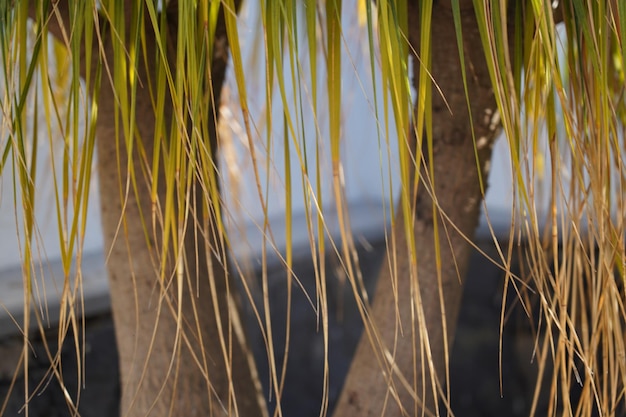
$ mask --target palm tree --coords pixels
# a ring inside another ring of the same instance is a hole
[[[447,371],[464,276],[486,185],[492,143],[502,126],[509,145],[515,190],[510,242],[524,241],[528,277],[513,276],[510,266],[514,245],[500,246],[498,263],[506,273],[505,290],[525,287],[535,292],[540,312],[536,349],[540,387],[549,368],[550,414],[615,415],[624,398],[626,371],[624,340],[624,218],[623,103],[626,6],[616,1],[569,0],[554,4],[544,1],[381,1],[361,4],[371,44],[378,38],[385,106],[377,111],[382,133],[393,129],[398,139],[402,186],[378,286],[371,303],[359,282],[340,174],[342,13],[342,1],[269,2],[261,5],[267,100],[282,93],[285,62],[294,67],[299,49],[308,48],[311,73],[315,73],[318,47],[323,50],[328,77],[323,87],[312,76],[309,106],[301,99],[293,112],[284,101],[285,146],[297,146],[304,137],[298,129],[301,112],[327,108],[329,135],[306,139],[330,142],[334,194],[342,240],[331,245],[340,258],[366,327],[334,414],[342,416],[447,414],[450,394]],[[59,231],[66,271],[59,338],[79,333],[81,240],[92,155],[97,147],[103,226],[122,381],[121,415],[267,415],[265,403],[241,321],[238,303],[251,297],[249,288],[238,295],[239,270],[228,263],[230,243],[223,224],[219,174],[216,163],[218,106],[230,49],[247,137],[253,137],[236,21],[240,1],[196,2],[168,1],[160,9],[155,2],[110,1],[41,1],[3,2],[0,28],[6,86],[3,110],[11,132],[3,147],[2,172],[13,172],[24,191],[15,205],[23,208],[23,264],[25,291],[24,328],[41,316],[31,315],[35,229],[32,214],[36,201],[31,160],[26,132],[25,98],[36,83],[49,92],[48,63],[42,51],[47,32],[63,42],[69,54],[71,86],[66,104],[54,100],[44,109],[47,121],[57,119],[63,106],[71,116],[64,125],[67,148],[63,178],[57,179]],[[325,219],[319,206],[319,171],[299,159],[305,181],[313,259],[320,267],[316,277],[321,327],[328,353],[327,293],[323,266]],[[265,307],[254,311],[267,344],[273,397],[280,404],[285,365],[274,361],[271,320]],[[544,217],[534,208],[538,197],[534,178],[548,165],[550,210]],[[287,243],[283,264],[292,282],[291,215],[286,213]],[[565,23],[566,56],[559,55],[556,22]],[[73,122],[81,111],[87,116],[87,129],[83,136]],[[34,20],[35,41],[32,48],[27,44],[28,16]],[[542,154],[537,145],[540,132],[546,132],[549,148]],[[580,399],[570,399],[569,388],[578,382],[583,387]],[[53,372],[63,384],[61,366],[50,351]],[[23,368],[28,369],[28,334],[24,335]],[[287,200],[291,200],[290,175],[286,173]],[[320,415],[327,415],[328,400],[325,396]],[[307,35],[303,47],[297,26]],[[260,201],[266,199],[257,176]],[[70,269],[75,254],[78,273]],[[252,164],[258,161],[250,146]]]

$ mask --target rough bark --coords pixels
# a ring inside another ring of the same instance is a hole
[[[119,352],[122,383],[122,414],[128,416],[191,416],[224,415],[259,416],[265,413],[254,368],[234,299],[234,289],[225,273],[220,258],[207,259],[213,253],[194,232],[193,228],[203,227],[191,220],[184,247],[187,264],[182,302],[182,315],[186,323],[183,331],[188,340],[177,339],[177,321],[164,303],[160,307],[158,276],[152,266],[159,247],[148,247],[140,217],[150,218],[152,207],[148,182],[140,183],[137,195],[131,192],[124,203],[120,198],[120,186],[126,187],[126,173],[118,173],[118,159],[123,170],[128,157],[114,141],[113,121],[114,97],[107,83],[103,83],[99,105],[98,128],[98,153],[103,225],[106,247],[111,249],[108,260],[112,306]],[[136,106],[138,127],[148,162],[152,157],[154,120],[147,85],[138,90]],[[226,65],[225,55],[217,55],[213,63],[213,87],[218,101]],[[177,285],[171,285],[165,294],[177,309]],[[192,210],[201,220],[201,196],[196,196],[196,203]],[[134,172],[142,172],[138,154],[133,154]],[[225,34],[222,28],[218,42],[225,42]],[[123,218],[122,229],[118,232],[119,218]],[[211,149],[216,149],[214,131]],[[218,321],[224,331],[221,336],[218,330]],[[173,271],[165,271],[165,277],[171,277]],[[217,300],[219,306],[215,310],[212,300]],[[203,366],[195,360],[206,361]],[[153,56],[154,51],[148,51],[148,56]],[[139,74],[146,81],[145,74]]]
[[[393,229],[397,240],[394,248],[390,248],[382,268],[374,297],[371,316],[383,343],[393,359],[387,358],[380,363],[380,348],[373,348],[366,334],[361,339],[335,412],[335,416],[418,416],[436,412],[429,367],[420,358],[421,334],[416,324],[413,288],[409,271],[415,261],[433,362],[432,370],[436,375],[443,393],[446,389],[446,355],[451,349],[463,289],[462,280],[467,269],[471,246],[460,233],[471,239],[478,222],[482,198],[478,178],[479,173],[462,79],[452,14],[445,2],[437,1],[434,5],[432,17],[432,75],[445,97],[449,110],[439,94],[433,92],[433,160],[426,159],[420,174],[425,178],[431,166],[434,170],[434,190],[439,206],[450,220],[439,218],[441,266],[438,272],[433,231],[433,202],[424,186],[420,186],[414,207],[414,234],[418,259],[413,260],[408,255],[404,229],[406,220],[399,209]],[[462,18],[465,54],[471,110],[480,161],[480,171],[485,179],[498,124],[494,117],[496,107],[473,9],[462,8]],[[409,10],[410,42],[419,51],[419,6],[414,4]],[[397,287],[392,286],[392,274],[389,266],[394,258],[397,263]],[[443,309],[445,313],[446,345],[444,337]],[[415,85],[419,68],[416,63],[414,73]],[[441,291],[444,307],[440,302]]]
[[[137,144],[129,157],[123,142],[116,142],[115,124],[116,100],[107,75],[103,76],[98,104],[97,144],[103,230],[109,277],[112,309],[120,360],[121,386],[121,415],[126,416],[199,416],[218,415],[263,416],[267,414],[255,368],[239,316],[235,290],[223,268],[223,260],[216,258],[200,236],[203,228],[211,219],[202,215],[202,199],[199,186],[193,202],[184,246],[186,263],[181,301],[182,329],[179,329],[174,312],[178,307],[179,294],[176,283],[166,282],[168,289],[164,290],[158,276],[164,276],[168,281],[174,275],[173,265],[169,263],[166,271],[159,271],[160,229],[145,231],[143,226],[152,224],[154,204],[150,197],[150,177],[143,175],[153,156],[155,121],[148,83],[155,80],[154,67],[146,69],[143,60],[138,72],[140,82],[136,99],[136,119],[137,131],[144,153],[140,155]],[[227,64],[227,41],[222,18],[217,29],[212,69],[212,85],[218,103]],[[58,13],[50,21],[49,33],[61,37],[59,17],[66,29],[70,28],[67,2],[54,3]],[[126,168],[130,157],[137,179],[136,193],[131,187],[126,193],[128,175]],[[146,36],[146,62],[155,62],[156,46],[152,36]],[[105,40],[104,51],[109,67],[113,67],[112,41],[110,36]],[[168,7],[168,15],[174,28],[177,23],[175,7]],[[210,146],[216,150],[215,126],[211,126]],[[158,193],[159,202],[163,203],[164,191],[161,187]],[[127,0],[126,10],[131,10],[131,3]],[[219,240],[219,236],[208,237],[212,241]],[[218,329],[218,322],[222,329],[222,337]],[[171,29],[172,39],[177,31]],[[142,58],[144,50],[136,55]],[[214,120],[209,113],[207,119]]]

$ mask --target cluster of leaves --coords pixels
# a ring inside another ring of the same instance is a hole
[[[0,173],[14,176],[13,202],[18,212],[24,283],[24,330],[30,327],[38,271],[36,209],[37,150],[44,130],[62,142],[61,166],[53,166],[56,222],[65,272],[59,338],[63,339],[69,327],[80,328],[80,263],[94,153],[99,84],[111,83],[118,103],[115,140],[121,149],[143,162],[139,173],[131,160],[119,169],[128,172],[128,183],[119,185],[123,202],[137,188],[136,182],[149,177],[154,205],[152,218],[143,218],[147,241],[155,227],[159,229],[161,274],[172,259],[181,264],[191,200],[198,186],[203,190],[205,215],[214,219],[220,245],[209,242],[225,264],[230,249],[221,212],[220,179],[209,140],[218,116],[212,84],[211,57],[226,53],[214,40],[222,8],[243,123],[260,202],[265,212],[263,265],[266,269],[266,247],[273,247],[267,214],[268,193],[252,140],[259,136],[249,112],[246,68],[242,59],[237,12],[240,6],[235,0],[203,2],[172,1],[162,7],[176,12],[179,25],[173,27],[155,1],[68,1],[70,26],[64,26],[56,2],[2,2],[0,9],[0,42],[3,78]],[[508,247],[501,247],[499,262],[507,273],[507,287],[515,289],[530,310],[529,292],[540,306],[536,353],[541,374],[548,369],[553,414],[558,409],[569,415],[591,415],[593,409],[610,416],[623,399],[626,383],[625,340],[625,259],[626,177],[624,141],[626,42],[626,3],[622,1],[568,0],[555,5],[548,1],[475,1],[472,5],[478,21],[499,116],[509,147],[514,189],[513,216]],[[327,301],[323,255],[327,250],[321,166],[306,154],[307,140],[329,146],[332,166],[332,190],[342,237],[330,247],[339,254],[362,309],[363,321],[370,320],[357,272],[341,173],[343,14],[355,12],[342,7],[342,0],[270,1],[260,3],[266,109],[278,105],[284,109],[279,120],[265,119],[267,150],[279,145],[285,148],[286,244],[282,258],[288,271],[293,264],[291,202],[297,196],[305,201],[312,255],[318,271],[316,296],[327,345]],[[374,111],[380,127],[378,137],[397,137],[399,152],[392,163],[400,167],[399,213],[410,219],[415,186],[411,172],[424,158],[407,144],[411,129],[426,141],[432,140],[432,96],[437,76],[429,73],[433,36],[430,23],[433,1],[419,1],[421,21],[409,23],[420,28],[420,45],[408,45],[407,1],[361,1],[357,10],[367,28],[372,84],[379,73],[383,91],[375,90]],[[151,88],[156,124],[152,157],[149,161],[136,132],[135,97],[143,82]],[[523,240],[529,274],[522,280],[509,273],[514,246]],[[303,130],[303,115],[313,112],[316,120],[328,120],[327,136]],[[450,1],[459,46],[463,35],[460,15],[468,2]],[[300,168],[304,195],[292,196],[292,165]],[[412,64],[418,66],[417,94],[412,97],[409,67],[410,51],[418,57]],[[419,259],[409,221],[404,232],[412,259]],[[307,52],[309,85],[301,86],[301,51]],[[141,80],[136,76],[140,65],[155,68],[155,80]],[[103,60],[103,36],[113,38],[112,61]],[[581,400],[570,404],[569,389],[575,383],[582,384]],[[156,38],[154,55],[142,55],[148,38]],[[317,85],[320,56],[326,76],[325,85]],[[257,312],[260,325],[271,331],[270,319]],[[44,102],[42,109],[27,106],[34,95]],[[47,35],[53,24],[59,42],[50,44]],[[538,202],[547,197],[548,211],[537,211]],[[285,132],[280,143],[273,144],[275,129]],[[43,315],[36,313],[34,318],[43,330]],[[465,78],[471,78],[471,68],[461,67]],[[286,95],[288,85],[299,94]],[[58,57],[50,62],[49,47]],[[176,48],[166,45],[173,36]],[[276,386],[281,372],[275,368]]]

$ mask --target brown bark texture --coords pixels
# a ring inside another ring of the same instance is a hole
[[[482,195],[479,184],[479,173],[486,179],[490,161],[492,145],[498,129],[496,106],[473,9],[462,9],[463,44],[471,109],[469,114],[462,78],[452,12],[449,6],[440,1],[435,2],[432,13],[432,76],[446,100],[433,88],[433,119],[432,160],[428,160],[428,149],[423,149],[424,160],[420,174],[426,182],[430,182],[428,170],[434,168],[433,185],[420,185],[413,207],[413,230],[416,246],[417,259],[412,259],[408,252],[404,229],[406,220],[399,209],[394,226],[395,246],[389,248],[379,278],[370,316],[381,342],[372,343],[366,332],[360,341],[335,412],[335,416],[417,416],[435,414],[440,403],[439,413],[446,414],[445,401],[435,400],[431,380],[432,371],[438,381],[437,396],[446,398],[446,356],[451,350],[463,288],[463,277],[467,269],[471,247],[467,240],[472,239],[479,217]],[[423,335],[417,325],[416,280],[419,286],[433,365],[422,359],[425,354],[421,348]],[[410,44],[419,52],[419,4],[413,4],[409,9]],[[427,189],[431,188],[443,216],[437,216],[440,234],[439,245],[441,263],[437,263],[434,234],[433,201]],[[473,118],[477,152],[480,162],[478,167],[469,117]],[[414,82],[416,89],[420,62],[414,59]],[[410,272],[413,262],[416,267],[416,279]],[[411,147],[418,146],[413,136]],[[393,280],[392,264],[397,272]]]
[[[149,83],[155,80],[155,67],[147,68],[142,59],[136,71],[139,81],[136,99],[136,136],[138,140],[130,155],[121,137],[116,141],[116,97],[107,75],[103,75],[98,99],[97,145],[103,231],[109,276],[112,308],[120,360],[122,416],[211,416],[216,415],[263,416],[267,414],[256,372],[241,324],[234,287],[225,273],[223,259],[216,257],[212,247],[207,247],[201,233],[214,219],[202,215],[202,198],[199,188],[192,201],[184,246],[185,268],[181,282],[175,279],[173,262],[167,263],[166,271],[160,271],[160,253],[161,231],[153,216],[155,205],[163,206],[164,188],[159,189],[157,201],[152,201],[150,195],[151,180],[147,172],[153,158],[155,120],[150,93]],[[212,68],[212,86],[218,103],[227,63],[225,24],[221,18],[217,31]],[[61,18],[67,33],[71,33],[67,2],[54,2],[58,12],[50,21],[50,33],[60,37],[61,33],[57,18]],[[157,54],[154,37],[146,36],[145,50],[136,54],[152,64]],[[113,68],[112,35],[109,31],[103,46],[103,59]],[[136,191],[130,185],[127,167],[129,159],[136,174]],[[208,140],[212,150],[216,149],[215,125]],[[175,45],[175,30],[171,30],[170,46]],[[173,28],[177,24],[175,10],[171,15]],[[215,231],[208,242],[220,241]],[[131,2],[127,1],[125,10],[131,10]],[[181,320],[175,319],[179,308]]]

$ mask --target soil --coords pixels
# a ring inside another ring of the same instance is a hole
[[[515,300],[510,297],[500,365],[499,342],[504,272],[476,253],[471,262],[451,363],[452,409],[457,417],[520,416],[527,415],[534,386],[535,366],[531,362],[534,339],[527,319],[515,305]],[[60,355],[67,392],[74,397],[78,391],[77,376],[84,372],[84,388],[80,391],[79,410],[82,417],[108,417],[118,415],[119,389],[114,329],[109,315],[89,318],[86,323],[85,338],[84,369],[80,368],[71,341],[62,347]],[[291,316],[291,342],[282,406],[283,416],[318,416],[322,393],[324,345],[314,309],[302,291],[294,286]],[[331,409],[338,396],[353,353],[362,330],[359,316],[351,296],[351,290],[342,279],[336,259],[329,255],[327,260],[330,298],[330,405]],[[29,362],[28,383],[31,391],[35,389],[27,407],[30,417],[70,416],[64,394],[54,376],[50,374],[50,360],[46,357],[42,337],[34,337]],[[18,376],[12,385],[13,370],[19,367],[21,338],[11,338],[0,341],[0,399],[6,398],[3,416],[25,415],[23,376]],[[280,364],[284,352],[286,305],[286,272],[276,267],[269,275],[275,345]],[[384,250],[384,242],[360,246],[358,253],[363,277],[371,292]],[[267,357],[257,323],[249,319],[249,335],[265,390],[269,398]],[[309,258],[295,263],[294,271],[306,292],[314,301],[314,268]],[[52,329],[46,339],[53,348],[58,330]],[[270,400],[270,410],[276,405]]]

